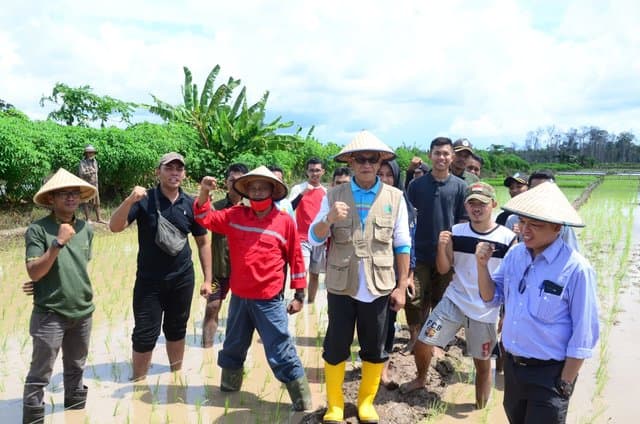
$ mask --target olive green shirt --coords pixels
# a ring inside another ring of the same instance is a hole
[[[34,283],[34,311],[39,312],[53,311],[68,318],[75,319],[86,317],[94,311],[92,286],[87,271],[87,265],[91,257],[91,248],[93,236],[93,230],[85,221],[76,219],[73,223],[75,234],[58,253],[57,257],[48,273],[40,280]],[[42,256],[49,248],[57,236],[60,224],[52,213],[50,215],[34,222],[29,226],[25,235],[26,251],[26,262],[34,260]]]

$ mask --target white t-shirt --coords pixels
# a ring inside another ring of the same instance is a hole
[[[454,258],[453,263],[454,275],[452,281],[447,288],[444,295],[457,305],[466,316],[477,321],[488,323],[494,323],[498,321],[499,307],[487,307],[485,303],[480,296],[478,285],[478,277],[475,250],[478,242],[485,241],[494,244],[495,250],[488,263],[489,272],[492,273],[499,265],[515,238],[515,233],[502,225],[498,225],[487,233],[476,232],[469,222],[453,225],[452,230],[453,254]]]

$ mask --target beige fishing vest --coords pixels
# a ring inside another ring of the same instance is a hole
[[[363,231],[350,184],[344,184],[331,189],[327,194],[330,208],[337,201],[342,201],[350,207],[347,219],[333,223],[331,227],[331,239],[327,259],[327,267],[325,281],[326,288],[330,293],[353,296],[357,293],[359,282],[359,262],[364,260],[364,270],[368,289],[376,296],[388,295],[396,285],[394,266],[393,232],[400,204],[403,200],[402,192],[396,188],[380,183],[381,187],[369,211]]]

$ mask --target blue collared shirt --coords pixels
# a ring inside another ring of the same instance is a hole
[[[546,360],[550,359],[563,360],[567,357],[582,359],[591,357],[593,349],[599,337],[598,306],[596,290],[597,286],[595,272],[589,263],[582,255],[565,244],[560,236],[534,259],[524,243],[514,246],[507,254],[501,264],[491,276],[496,285],[494,298],[487,304],[494,305],[505,304],[505,313],[502,336],[502,340],[506,350],[514,355]],[[520,294],[519,286],[525,288]]]

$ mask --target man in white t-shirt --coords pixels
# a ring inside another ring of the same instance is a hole
[[[439,273],[445,274],[455,266],[455,273],[452,281],[447,288],[442,299],[429,316],[418,336],[418,343],[413,347],[417,371],[417,377],[400,388],[402,392],[407,393],[424,387],[430,362],[433,355],[433,346],[445,347],[455,336],[458,330],[464,326],[468,353],[473,357],[476,370],[476,407],[483,408],[488,400],[491,389],[491,368],[490,355],[497,341],[497,326],[499,307],[487,307],[481,298],[478,290],[477,271],[475,252],[477,243],[484,240],[496,246],[488,266],[494,271],[515,239],[515,233],[503,226],[496,224],[492,219],[492,210],[497,206],[494,187],[481,181],[470,185],[467,189],[465,200],[465,208],[469,218],[469,222],[454,225],[451,231],[442,231],[439,237],[436,264]]]
[[[323,164],[321,160],[317,158],[309,158],[306,163],[306,167],[307,181],[301,183],[296,185],[291,189],[289,197],[295,213],[295,219],[297,226],[299,235],[308,278],[308,288],[307,299],[308,303],[313,303],[317,292],[319,279],[319,274],[325,270],[326,247],[323,245],[314,247],[309,243],[308,236],[309,227],[319,211],[322,200],[325,196],[327,190],[321,183],[321,179],[325,172]]]

